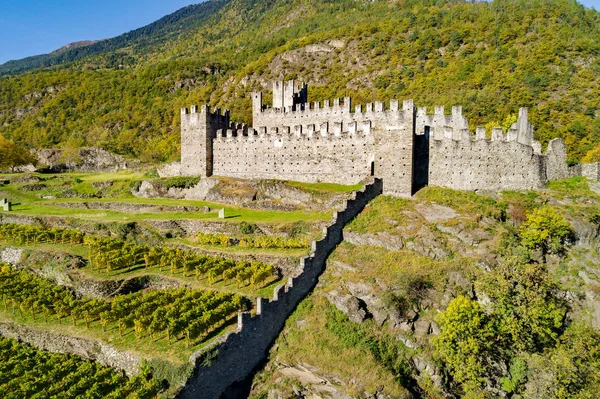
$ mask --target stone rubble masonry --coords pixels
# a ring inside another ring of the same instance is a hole
[[[330,224],[324,229],[324,239],[312,242],[311,255],[300,260],[300,270],[296,276],[289,279],[287,284],[278,286],[275,290],[273,300],[258,298],[256,305],[256,316],[246,312],[238,315],[237,331],[215,341],[200,353],[192,355],[192,361],[200,358],[202,353],[218,351],[216,357],[211,361],[210,366],[197,365],[194,374],[178,396],[179,399],[198,398],[208,399],[219,398],[224,391],[233,384],[246,378],[257,368],[268,354],[269,349],[283,328],[286,320],[300,302],[316,285],[319,275],[324,271],[326,260],[331,253],[343,239],[343,227],[361,212],[367,203],[382,193],[382,179],[373,179],[360,190],[354,193],[352,198],[346,201],[346,205],[342,211],[338,211],[334,214]]]
[[[543,155],[541,143],[534,140],[534,126],[529,122],[527,109],[521,107],[517,121],[506,133],[499,127],[487,133],[485,127],[477,127],[475,134],[470,131],[468,121],[462,114],[462,107],[452,107],[451,115],[447,115],[443,106],[434,107],[433,114],[428,114],[427,109],[414,107],[413,100],[382,102],[353,107],[350,97],[319,103],[307,103],[308,87],[304,84],[297,87],[293,81],[273,83],[273,107],[264,106],[262,93],[252,93],[254,127],[231,123],[229,111],[210,110],[209,106],[184,108],[181,112],[182,153],[180,166],[169,165],[168,172],[207,177],[212,175],[248,179],[277,179],[307,182],[327,182],[354,185],[370,175],[384,179],[384,194],[407,197],[425,185],[465,190],[517,190],[543,188],[548,181],[581,175],[597,181],[600,173],[598,163],[568,167],[566,161],[567,155],[565,143],[559,139],[552,140]]]

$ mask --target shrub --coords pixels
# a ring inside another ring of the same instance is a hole
[[[257,225],[252,223],[242,222],[241,222],[239,228],[240,226],[240,232],[243,234],[254,234],[257,229]]]
[[[185,176],[183,177],[175,177],[169,178],[164,181],[164,185],[165,189],[175,188],[186,189],[190,188],[198,184],[200,180],[200,177],[189,177]]]
[[[521,241],[524,246],[531,249],[540,249],[545,253],[562,253],[566,244],[573,235],[571,228],[567,221],[553,208],[549,207],[544,207],[535,210],[531,213],[527,215],[527,219],[521,226],[520,231]]]
[[[590,215],[589,219],[590,223],[591,223],[597,226],[600,226],[600,212],[596,212],[591,215]]]
[[[513,358],[510,362],[509,370],[510,374],[510,378],[504,377],[500,379],[501,386],[504,391],[510,394],[516,392],[519,387],[526,381],[528,368],[527,367],[527,363],[523,360],[519,358]]]
[[[493,321],[485,314],[478,303],[463,296],[457,296],[448,306],[445,312],[440,315],[439,320],[441,332],[433,341],[439,355],[444,362],[449,366],[456,381],[463,384],[464,389],[468,392],[476,391],[482,388],[485,381],[484,377],[487,373],[489,366],[487,360],[494,347],[496,334]]]

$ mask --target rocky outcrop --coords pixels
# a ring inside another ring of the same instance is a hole
[[[202,180],[196,185],[188,190],[183,194],[186,199],[195,200],[207,200],[212,189],[218,185],[219,181],[216,179],[207,178]]]
[[[432,203],[430,204],[417,204],[415,207],[416,209],[426,221],[430,223],[434,223],[445,222],[460,215],[456,211],[451,208],[436,204]]]
[[[311,397],[316,398],[325,397],[339,399],[351,399],[351,397],[338,390],[335,383],[324,377],[320,374],[318,369],[312,366],[305,364],[300,364],[292,366],[280,364],[278,370],[283,376],[298,381],[304,389],[296,387],[295,392],[299,397]]]
[[[157,173],[161,178],[181,176],[181,163],[179,162],[175,162],[171,163],[162,165],[157,168]]]
[[[380,232],[373,234],[366,233],[364,234],[360,234],[348,231],[344,233],[344,240],[349,243],[355,245],[366,245],[382,247],[387,249],[396,251],[404,248],[404,243],[401,237],[396,235],[392,235],[384,232]]]
[[[600,240],[598,240],[599,234],[599,227],[596,225],[584,220],[578,219],[570,219],[569,222],[573,230],[574,237],[576,246],[577,245],[587,249],[591,249],[600,250]]]
[[[183,199],[185,198],[186,189],[179,188],[175,187],[166,188],[161,181],[146,180],[140,184],[139,188],[131,190],[131,193],[135,196],[141,198],[160,198]]]
[[[22,325],[10,323],[0,322],[0,334],[6,337],[15,339],[32,345],[40,349],[56,352],[76,355],[88,359],[96,361],[102,365],[122,370],[129,376],[138,374],[142,358],[127,352],[120,351],[109,345],[103,343],[81,338],[65,336],[45,331],[35,329]]]
[[[89,148],[82,148],[74,150],[72,154],[62,149],[44,149],[36,151],[35,154],[38,160],[38,164],[53,171],[64,171],[68,170],[73,171],[98,172],[107,171],[114,171],[126,169],[130,166],[124,158],[98,147],[91,147]]]
[[[351,295],[341,295],[336,291],[332,291],[327,296],[330,302],[339,310],[348,316],[350,320],[356,323],[361,323],[367,318],[368,314],[365,309],[364,303],[357,298]]]
[[[23,256],[25,250],[17,248],[12,248],[0,248],[0,262],[5,263],[12,266],[15,266],[21,263]]]
[[[174,187],[166,188],[161,180],[151,180],[143,181],[137,189],[132,190],[132,194],[141,198],[164,198],[198,200],[246,207],[252,209],[286,211],[292,211],[301,209],[314,210],[334,209],[343,206],[343,201],[348,198],[349,193],[326,193],[312,192],[291,186],[287,182],[271,180],[245,180],[206,178],[199,181],[195,186],[188,188],[178,188]]]

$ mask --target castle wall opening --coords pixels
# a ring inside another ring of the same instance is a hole
[[[413,158],[414,170],[412,194],[414,194],[421,189],[429,185],[429,176],[430,154],[429,148],[430,144],[429,142],[430,138],[430,126],[425,126],[423,134],[418,134],[414,136],[414,147]]]

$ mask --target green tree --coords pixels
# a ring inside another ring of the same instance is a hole
[[[526,387],[523,393],[523,397],[532,399],[539,398],[567,399],[571,398],[592,399],[597,398],[600,391],[600,334],[591,327],[580,322],[576,322],[568,327],[556,347],[539,354],[532,355],[528,361],[529,372]]]
[[[455,380],[462,384],[466,393],[473,394],[479,391],[483,385],[490,369],[490,361],[494,352],[496,333],[493,322],[484,312],[478,303],[463,296],[459,296],[449,303],[447,310],[439,316],[439,324],[442,332],[432,340],[439,356],[449,367]]]
[[[497,343],[508,351],[526,351],[530,352],[541,351],[555,344],[562,328],[567,309],[566,304],[554,295],[558,288],[553,282],[550,275],[543,264],[533,263],[522,263],[517,259],[510,259],[501,262],[499,266],[489,273],[485,274],[476,284],[478,292],[483,292],[492,302],[493,313],[500,342]]]
[[[520,230],[521,241],[524,246],[531,249],[540,249],[545,253],[563,253],[565,245],[573,233],[571,228],[567,221],[552,207],[543,207],[534,210],[532,213],[528,214],[525,222],[521,225]]]
[[[26,165],[35,162],[35,159],[31,153],[24,148],[6,139],[0,135],[0,170],[10,169],[13,173],[16,167]]]

